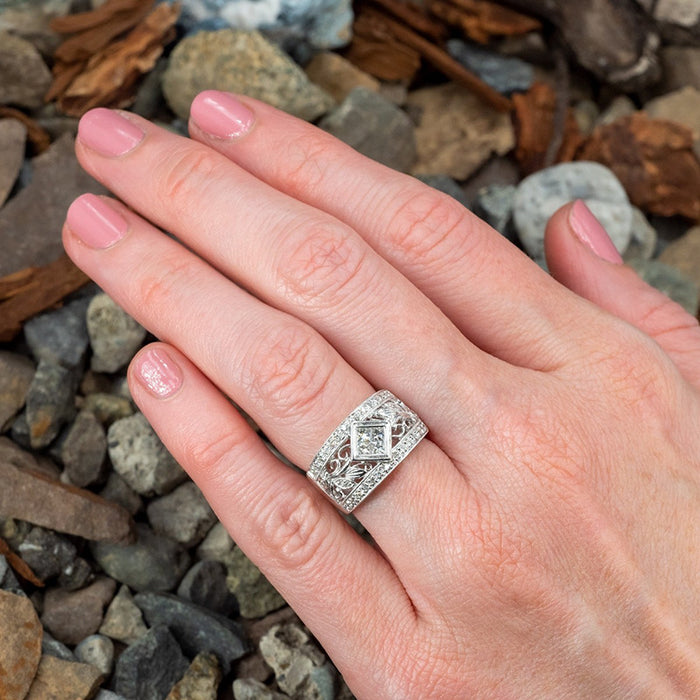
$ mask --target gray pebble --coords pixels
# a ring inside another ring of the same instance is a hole
[[[0,433],[5,432],[11,425],[14,418],[25,402],[26,396],[35,373],[35,367],[29,359],[16,353],[0,350]]]
[[[516,57],[506,57],[496,53],[458,39],[450,39],[447,43],[447,51],[453,58],[475,74],[495,90],[503,94],[509,95],[514,92],[526,92],[532,85],[534,78],[534,70],[531,65]]]
[[[70,368],[76,367],[81,364],[87,350],[89,342],[85,316],[90,299],[82,298],[74,301],[59,309],[35,316],[24,324],[24,335],[33,355],[37,361],[44,360]]]
[[[58,576],[66,569],[70,570],[77,557],[77,548],[68,540],[52,531],[39,527],[34,527],[18,547],[19,554],[41,580],[48,581]]]
[[[13,441],[25,449],[31,449],[30,432],[29,426],[26,415],[26,411],[24,411],[18,415],[12,423],[10,434]]]
[[[341,104],[320,121],[319,126],[365,155],[383,164],[400,171],[409,171],[416,158],[416,147],[413,123],[406,113],[377,93],[364,87],[357,87],[352,90]]]
[[[600,164],[592,162],[576,162],[559,164],[535,173],[524,179],[516,189],[514,205],[514,222],[521,242],[530,256],[538,262],[544,261],[544,236],[546,224],[553,213],[563,205],[575,199],[582,199],[606,229],[618,251],[624,253],[630,241],[632,233],[632,208],[622,185],[612,171]]]
[[[251,560],[247,558],[240,548],[235,547],[226,559],[227,573],[227,585],[238,601],[241,616],[247,618],[256,618],[263,617],[268,613],[278,609],[286,604],[283,598]]]
[[[4,32],[0,32],[0,74],[3,78],[0,82],[0,105],[10,104],[22,107],[33,108],[41,106],[45,95],[52,81],[51,73],[42,58],[38,50],[28,41],[20,37]]]
[[[110,471],[105,485],[100,494],[103,498],[112,501],[120,505],[128,511],[132,516],[141,510],[143,503],[141,498],[115,471]]]
[[[136,641],[145,635],[148,629],[145,624],[140,610],[133,601],[133,597],[126,585],[122,585],[117,594],[111,602],[105,614],[99,633],[128,645]]]
[[[290,696],[274,691],[263,683],[253,678],[238,678],[233,681],[233,692],[235,700],[288,700]]]
[[[137,493],[147,496],[167,493],[188,477],[165,447],[141,412],[133,415],[113,422],[108,431],[108,449],[110,458],[115,470]]]
[[[145,524],[137,524],[137,542],[129,545],[120,545],[104,542],[96,542],[91,545],[93,555],[104,571],[111,577],[137,591],[167,591],[175,589],[189,565],[189,557],[180,545],[169,538],[154,534]]]
[[[323,652],[311,640],[308,634],[298,624],[275,625],[260,640],[260,650],[265,660],[273,669],[278,685],[282,691],[295,698],[333,700],[335,684],[335,671]]]
[[[3,156],[0,162],[0,207],[4,204],[12,190],[24,161],[27,129],[24,124],[16,119],[0,118],[0,152]]]
[[[198,562],[186,573],[177,590],[177,595],[193,603],[225,616],[235,615],[238,611],[237,601],[228,589],[226,579],[226,569],[222,563],[212,560]]]
[[[111,691],[103,689],[99,689],[93,700],[128,700],[128,699]]]
[[[508,229],[512,218],[516,187],[512,185],[500,185],[494,184],[483,188],[478,192],[476,201],[474,205],[474,213],[478,215],[496,230],[510,238]]]
[[[115,372],[127,365],[142,344],[146,336],[146,330],[123,310],[107,295],[107,294],[99,293],[91,300],[86,315],[87,328],[93,352],[91,367],[95,372]]]
[[[75,656],[67,646],[53,637],[48,631],[44,629],[42,637],[42,654],[44,654],[67,661],[76,661]]]
[[[5,556],[0,555],[0,590],[2,590],[18,594],[22,590],[16,577]]]
[[[184,652],[192,657],[203,651],[211,651],[218,657],[224,676],[230,672],[232,662],[246,654],[249,650],[245,635],[240,625],[230,619],[172,595],[149,593],[141,593],[134,596],[134,601],[141,609],[148,624],[152,626],[165,624],[176,638]]]
[[[134,700],[163,700],[177,681],[182,677],[189,665],[176,640],[165,625],[157,625],[151,629],[140,639],[130,645],[119,657],[115,666],[114,679],[114,688],[117,693]]]
[[[88,411],[94,414],[98,421],[107,427],[120,418],[125,418],[133,415],[134,409],[131,401],[127,398],[108,393],[99,392],[97,393],[92,393],[85,397],[82,406],[82,410]]]
[[[203,560],[215,560],[221,562],[225,562],[235,547],[235,543],[221,522],[217,522],[211,529],[196,551],[197,558]]]
[[[110,675],[112,671],[114,662],[114,644],[110,638],[99,634],[93,634],[82,640],[76,647],[74,653],[77,660],[83,663],[89,664],[97,668],[100,672],[106,676]]]
[[[42,359],[39,364],[26,396],[26,419],[29,431],[30,444],[35,449],[46,447],[55,439],[64,423],[74,416],[74,401],[77,379],[75,372]]]
[[[106,461],[107,441],[105,431],[101,424],[91,412],[82,411],[78,415],[69,429],[61,445],[61,460],[71,483],[80,487],[86,487],[102,480],[106,475]]]
[[[154,532],[168,536],[177,541],[188,548],[200,542],[217,520],[216,516],[196,484],[191,481],[187,481],[168,494],[152,500],[147,507],[147,515]]]
[[[678,269],[657,260],[634,260],[629,263],[647,283],[661,291],[679,304],[693,316],[697,316],[699,298],[698,285]]]

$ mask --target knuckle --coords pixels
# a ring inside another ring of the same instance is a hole
[[[295,420],[310,413],[327,389],[335,366],[313,332],[300,325],[291,323],[274,329],[264,346],[264,352],[259,352],[259,347],[254,351],[245,373],[250,392],[265,408],[272,415],[286,419]]]
[[[190,265],[187,260],[161,259],[158,266],[153,267],[155,271],[145,275],[134,287],[137,297],[137,302],[139,307],[150,309],[157,309],[162,308],[166,305],[172,305],[174,297],[178,296],[180,289],[184,288],[186,279],[190,274]]]
[[[447,196],[439,192],[426,189],[417,194],[413,193],[400,203],[394,214],[391,226],[387,234],[391,245],[400,250],[411,259],[416,259],[425,262],[453,258],[455,251],[463,247],[466,240],[470,239],[471,220],[466,210],[457,203],[450,201]]]
[[[689,313],[679,304],[665,295],[661,295],[646,310],[638,322],[639,327],[657,340],[661,338],[689,332],[696,332],[698,327],[698,320]]]
[[[300,235],[290,237],[295,241],[285,252],[284,261],[280,266],[279,279],[286,296],[296,304],[336,305],[344,290],[354,287],[353,283],[359,278],[366,254],[363,247],[357,244],[351,231],[328,220],[322,220],[317,222],[305,223]]]
[[[325,136],[316,132],[308,133],[305,128],[302,133],[298,133],[295,138],[291,139],[284,158],[279,161],[283,170],[279,178],[284,183],[285,191],[293,197],[302,198],[302,193],[316,192],[323,183],[327,181],[329,145]]]
[[[160,167],[155,180],[160,200],[167,203],[169,207],[190,206],[188,201],[194,196],[198,197],[205,183],[209,185],[215,180],[222,167],[221,157],[216,153],[204,148],[194,147],[190,143],[174,151]]]
[[[231,466],[244,447],[244,440],[239,431],[232,430],[231,432],[224,432],[209,440],[202,440],[200,436],[191,436],[191,443],[189,448],[186,452],[192,464],[196,465],[197,469],[207,474],[207,478],[217,482],[223,479],[230,479],[233,472]]]
[[[307,568],[317,570],[324,556],[324,546],[328,541],[328,529],[325,525],[324,511],[315,494],[308,489],[301,488],[290,497],[290,491],[281,491],[277,497],[269,500],[266,509],[260,514],[259,531],[265,543],[282,562],[285,568],[297,570]]]

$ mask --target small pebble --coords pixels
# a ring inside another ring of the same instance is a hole
[[[221,522],[217,522],[211,529],[205,538],[197,548],[196,553],[198,559],[205,560],[215,560],[224,563],[235,547],[235,543]]]
[[[90,411],[82,411],[78,415],[69,429],[61,445],[61,459],[70,482],[78,487],[86,487],[104,479],[107,472],[106,456],[107,448],[107,439],[103,426]]]
[[[93,353],[91,368],[97,372],[115,372],[127,365],[142,344],[146,336],[146,330],[141,326],[112,300],[107,294],[99,293],[89,303],[86,316],[87,328]]]
[[[235,547],[226,559],[227,573],[227,585],[238,601],[241,616],[245,618],[260,618],[270,612],[278,609],[286,604],[283,598],[249,558],[244,554],[240,548]]]
[[[31,361],[22,355],[0,349],[0,433],[5,432],[10,426],[14,418],[24,405],[27,393],[35,373],[35,368]]]
[[[237,614],[237,601],[227,587],[226,574],[226,569],[222,563],[212,560],[198,562],[186,573],[177,590],[178,596],[212,611],[228,617]]]
[[[136,641],[145,635],[148,629],[145,625],[141,611],[133,601],[133,597],[126,585],[122,585],[117,594],[111,602],[105,614],[102,624],[99,629],[100,634],[128,645]]]
[[[111,639],[105,636],[98,634],[93,634],[81,641],[75,648],[75,656],[77,660],[83,663],[89,664],[95,667],[106,676],[110,675],[112,671],[114,662],[114,645]]]
[[[270,688],[260,681],[250,678],[238,678],[233,681],[233,692],[235,700],[288,700],[290,696],[275,691]]]
[[[201,651],[195,657],[182,678],[173,688],[165,700],[217,700],[217,692],[221,679],[221,670],[216,654]]]

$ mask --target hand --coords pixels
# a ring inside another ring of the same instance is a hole
[[[317,129],[251,99],[210,92],[195,99],[188,141],[132,115],[96,110],[83,117],[76,150],[83,166],[127,204],[86,194],[71,206],[63,240],[73,260],[161,341],[141,351],[129,369],[133,397],[174,455],[198,484],[237,543],[254,560],[317,636],[359,698],[671,697],[700,695],[700,333],[696,321],[621,264],[600,226],[580,203],[562,208],[549,223],[546,252],[555,280],[448,196],[366,159]],[[243,407],[287,458],[305,468],[331,431],[376,388],[387,388],[416,410],[431,432],[355,513],[376,541],[375,548],[358,536],[314,484],[276,459],[226,397]]]

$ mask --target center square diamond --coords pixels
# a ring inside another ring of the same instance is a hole
[[[387,460],[391,459],[391,427],[389,423],[378,420],[352,422],[350,433],[351,441],[351,456],[353,460]]]

